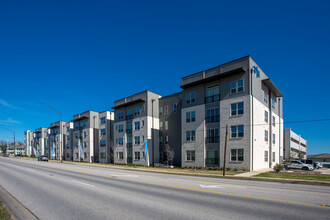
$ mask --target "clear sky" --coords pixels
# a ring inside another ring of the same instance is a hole
[[[44,102],[63,112],[63,120],[70,121],[74,115],[89,110],[102,111],[111,109],[115,100],[147,89],[165,96],[180,91],[181,77],[204,70],[247,55],[251,56],[273,81],[284,95],[284,122],[330,118],[329,66],[330,36],[330,1],[302,1],[206,1],[85,1],[13,1],[0,2],[0,126],[16,131],[17,140],[24,141],[24,130],[48,126],[59,119],[59,115],[48,107],[39,103]],[[308,154],[330,152],[330,121],[323,122],[285,124],[308,141]],[[4,129],[0,129],[0,139],[12,138],[12,134]]]

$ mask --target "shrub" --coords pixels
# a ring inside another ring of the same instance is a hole
[[[226,171],[230,171],[231,169],[229,166],[227,169],[226,167]]]
[[[234,168],[234,171],[238,171],[238,169],[236,168]]]
[[[221,172],[223,169],[223,167],[220,167]]]
[[[273,168],[273,170],[277,173],[278,173],[284,169],[284,166],[279,164],[276,164]]]

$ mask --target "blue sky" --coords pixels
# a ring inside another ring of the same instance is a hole
[[[201,71],[244,56],[250,55],[274,82],[284,95],[284,118],[285,122],[330,118],[329,87],[330,13],[330,1],[189,1],[0,1],[0,126],[16,131],[17,140],[24,141],[24,130],[48,126],[60,118],[54,111],[39,103],[44,102],[63,112],[63,120],[70,121],[74,115],[87,110],[103,111],[110,110],[116,100],[147,89],[163,95],[180,92],[181,77]],[[308,154],[330,152],[330,121],[323,122],[284,124],[308,140]],[[5,139],[13,135],[6,130],[0,128],[0,139]]]

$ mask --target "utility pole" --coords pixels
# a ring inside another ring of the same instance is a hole
[[[228,123],[226,126],[225,142],[224,155],[223,170],[223,176],[225,176],[226,166],[226,158],[227,144],[228,129]]]

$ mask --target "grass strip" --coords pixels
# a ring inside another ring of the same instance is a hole
[[[330,182],[330,175],[307,175],[297,174],[279,173],[262,173],[255,176],[256,177],[265,177],[274,178],[289,179],[306,180],[322,181],[326,181]]]
[[[0,200],[0,219],[3,220],[11,220],[11,216],[9,212],[2,202]]]

